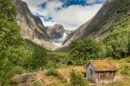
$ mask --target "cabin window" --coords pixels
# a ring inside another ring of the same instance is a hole
[[[93,71],[94,70],[90,69],[90,75],[93,75]]]

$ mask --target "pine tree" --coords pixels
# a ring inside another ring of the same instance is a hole
[[[22,52],[21,47],[24,47],[24,44],[22,39],[20,35],[20,29],[16,22],[16,10],[15,6],[12,1],[13,0],[0,0],[0,85],[2,86],[6,86],[10,83],[10,79],[15,73],[15,66],[19,65],[17,64],[20,57],[21,58],[23,57],[21,56],[25,54],[23,53]]]

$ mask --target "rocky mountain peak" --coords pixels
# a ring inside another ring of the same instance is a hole
[[[62,37],[63,37],[64,32],[65,34],[65,30],[63,26],[64,25],[56,24],[53,26],[51,26],[47,27],[47,32],[52,39],[58,39]]]

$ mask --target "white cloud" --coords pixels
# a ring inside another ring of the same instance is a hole
[[[62,10],[58,10],[58,11],[54,8],[60,7],[63,3],[58,0],[52,0],[47,3],[47,7],[44,9],[37,6],[42,2],[45,2],[45,0],[26,0],[26,2],[27,2],[32,13],[36,14],[37,13],[41,15],[47,16],[51,16],[53,18],[54,22],[46,21],[42,20],[45,26],[48,26],[56,24],[56,23],[64,25],[65,28],[70,30],[74,30],[78,28],[79,26],[88,21],[95,15],[100,8],[101,8],[102,4],[97,4],[89,6],[85,6],[75,5],[70,6],[67,8],[63,8]],[[86,0],[90,3],[94,2],[96,0]]]
[[[41,17],[40,18],[42,21],[45,27],[46,26],[52,26],[56,24],[56,22],[46,21]]]
[[[82,7],[84,6],[80,6],[76,5],[78,6],[71,6],[65,9],[59,11],[53,14],[52,16],[56,22],[62,24],[67,28],[69,29],[70,28],[76,29],[81,25],[91,19],[97,12],[102,5],[97,5]]]
[[[95,0],[87,0],[85,1],[89,4],[95,3],[97,1]]]
[[[47,0],[22,0],[28,3],[29,5],[30,7],[30,5],[33,6],[38,5],[42,2],[45,2]]]
[[[53,9],[57,7],[60,7],[63,3],[59,1],[54,0],[56,1],[51,1],[47,3],[47,7],[49,8],[53,8]]]

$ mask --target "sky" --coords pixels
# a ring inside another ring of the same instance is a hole
[[[33,14],[34,15],[39,16],[41,19],[45,27],[46,26],[51,26],[55,24],[61,24],[66,28],[64,29],[70,30],[74,30],[76,29],[83,24],[88,21],[93,17],[94,17],[94,16],[102,6],[105,1],[106,0],[22,0],[28,3],[29,8]]]

